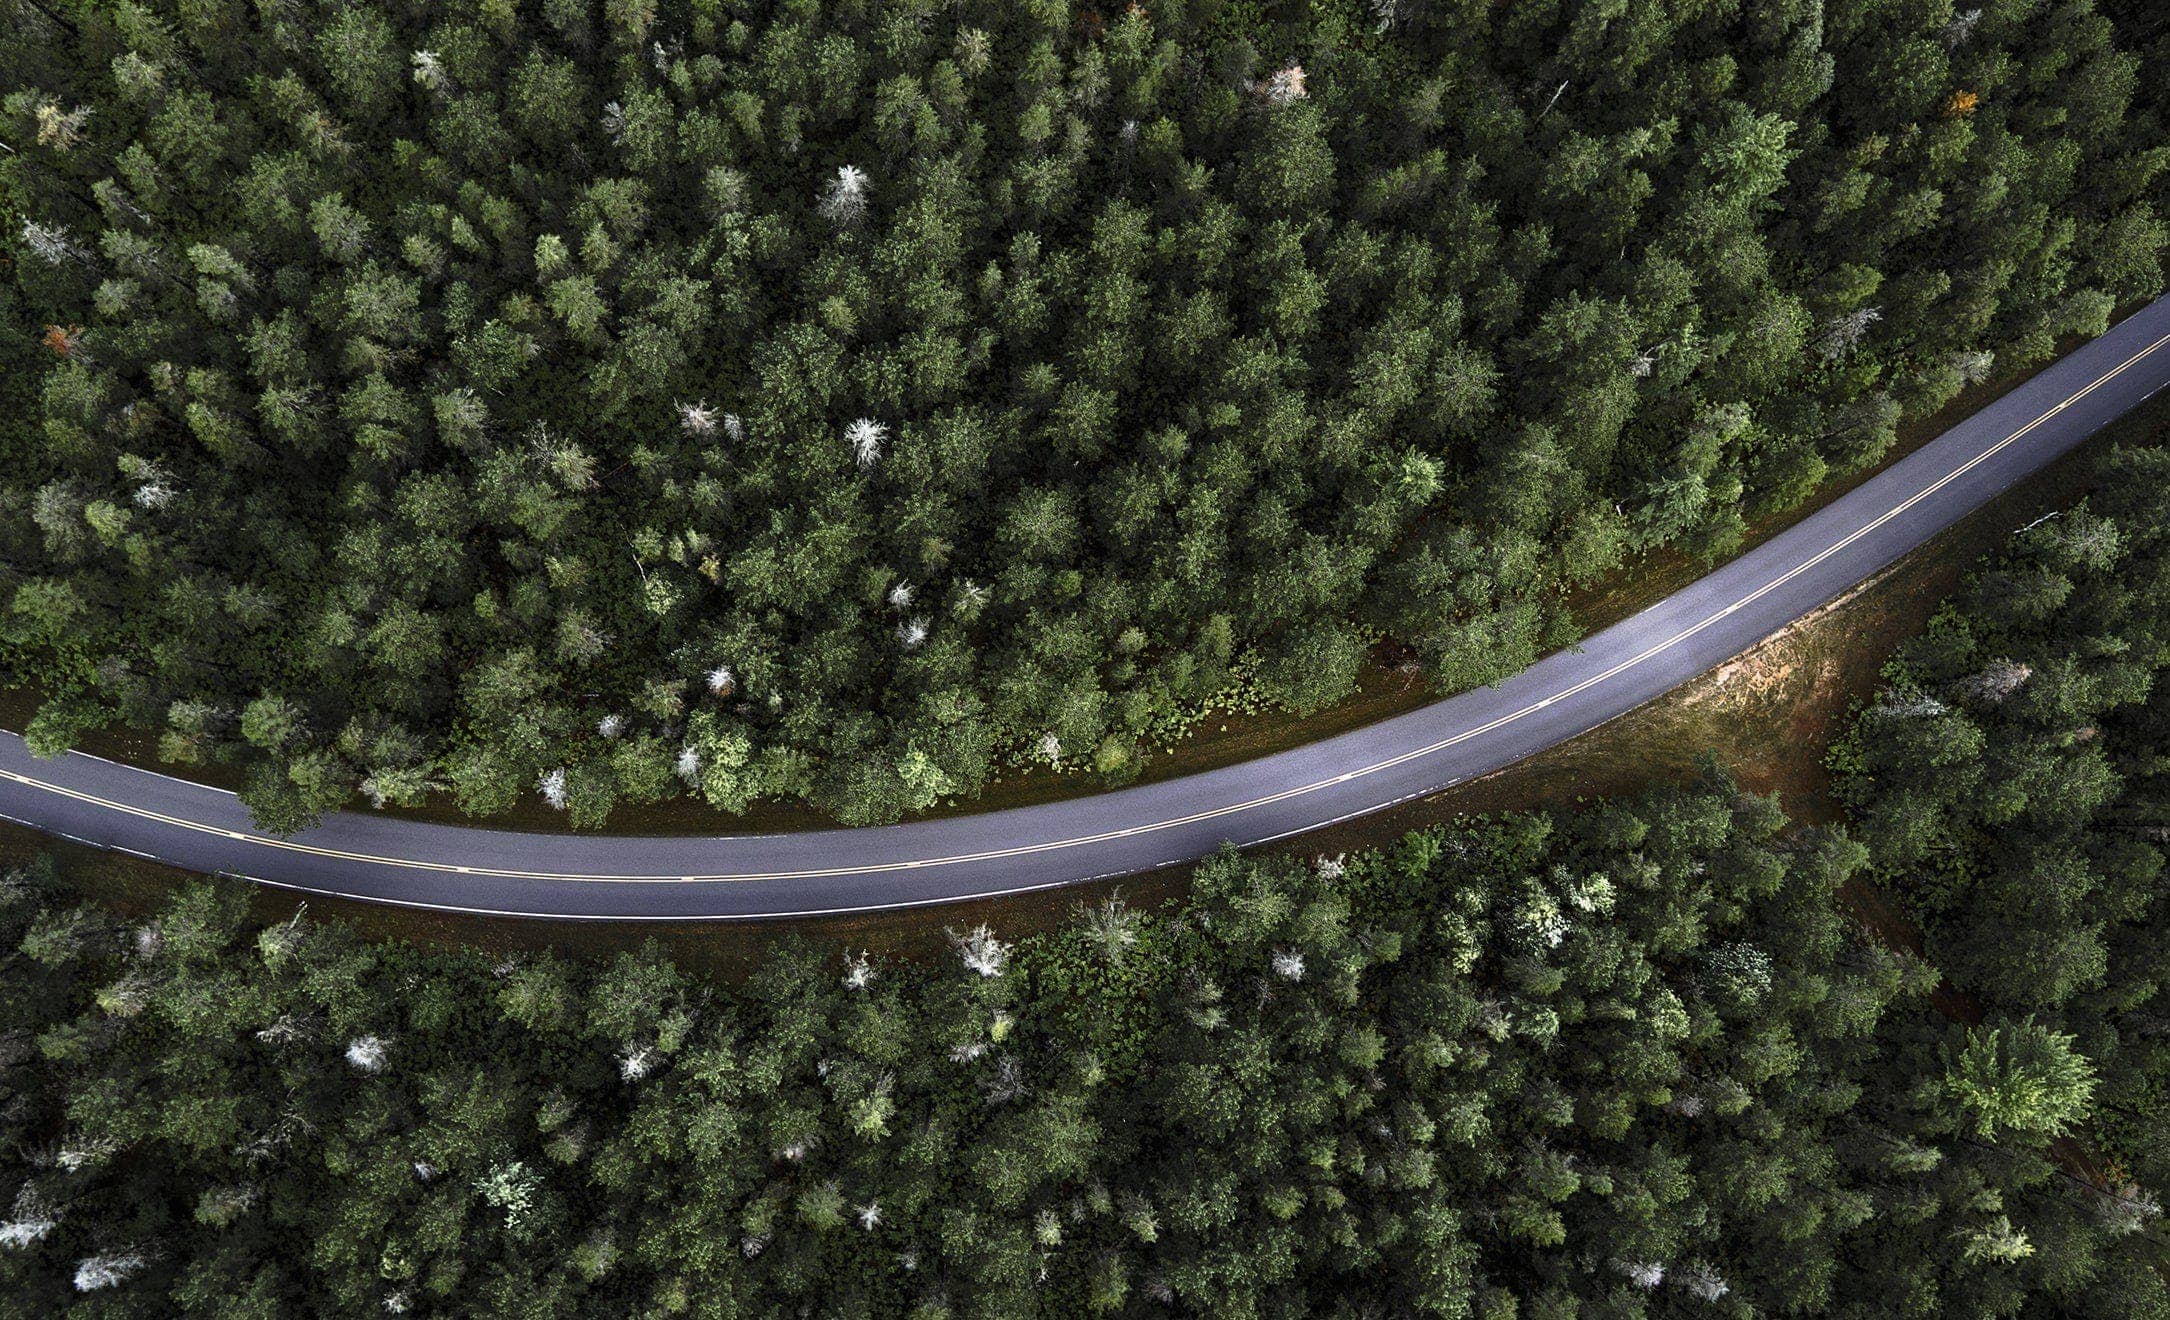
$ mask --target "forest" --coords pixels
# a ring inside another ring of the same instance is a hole
[[[2025,532],[1889,666],[1890,684],[1831,755],[1874,870],[1919,923],[1924,951],[1955,989],[1992,1014],[2069,1037],[2098,1073],[2096,1116],[2103,1151],[2150,1189],[2170,1188],[2170,1015],[2157,997],[2170,985],[2170,912],[2164,896],[2170,836],[2170,533],[2170,449],[2148,448],[2115,454],[2090,505],[2056,515]]]
[[[1457,819],[1353,855],[1220,855],[1164,907],[1099,894],[1054,930],[1014,937],[960,915],[939,959],[902,960],[788,940],[740,982],[681,973],[657,946],[599,961],[376,943],[309,916],[252,924],[245,888],[203,881],[134,916],[78,899],[49,858],[0,884],[0,1140],[0,1312],[30,1316],[365,1314],[1079,1316],[1832,1317],[2170,1316],[2160,1199],[2170,1168],[2162,1105],[2170,1084],[2170,913],[2161,897],[2170,830],[2170,528],[2170,449],[2113,450],[2092,499],[2018,532],[1898,655],[1829,755],[1847,819],[1804,826],[1709,763],[1695,781],[1568,809]],[[1901,919],[1863,920],[1881,894]]]
[[[1695,3],[1147,0],[1099,10],[1058,0],[486,0],[452,8],[406,0],[6,0],[0,32],[0,680],[39,691],[31,745],[57,752],[108,723],[152,732],[165,761],[235,775],[264,827],[287,832],[338,806],[447,800],[486,816],[536,793],[587,828],[621,805],[690,794],[728,813],[761,799],[803,800],[850,824],[891,820],[1037,764],[1122,782],[1229,694],[1301,713],[1344,697],[1371,655],[1408,655],[1440,692],[1496,680],[1576,634],[1561,595],[1659,548],[1723,557],[1748,524],[1887,454],[1899,426],[2161,288],[2165,195],[2160,13],[2120,0],[1701,0]]]
[[[1717,777],[1567,816],[1521,815],[1413,834],[1380,851],[1332,860],[1216,860],[1173,914],[1101,899],[1060,932],[1011,942],[981,926],[954,931],[955,954],[927,967],[797,947],[733,988],[685,977],[653,951],[599,965],[376,945],[307,918],[248,929],[245,891],[201,883],[140,920],[71,901],[48,865],[9,876],[0,910],[0,990],[18,1010],[0,1053],[0,1312],[26,1316],[527,1315],[1293,1316],[2165,1316],[2155,1193],[2076,1158],[2080,1141],[2134,1142],[2105,1123],[2130,1100],[2117,1062],[2086,1051],[2146,1010],[2105,1003],[2069,1024],[2016,1008],[1965,1024],[1931,1010],[1937,968],[1864,935],[1835,902],[1873,850],[1838,829],[1789,830],[1780,810]]]

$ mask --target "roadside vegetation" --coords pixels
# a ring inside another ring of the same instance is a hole
[[[261,821],[285,831],[349,801],[412,803],[440,793],[480,816],[534,793],[591,827],[619,804],[688,793],[729,812],[760,798],[807,799],[849,823],[893,819],[1037,762],[1124,780],[1208,707],[1315,709],[1347,694],[1368,650],[1388,639],[1442,691],[1500,678],[1572,633],[1559,594],[1657,546],[1722,556],[1744,525],[1881,456],[1897,426],[1997,367],[2024,366],[2161,284],[2164,136],[2137,55],[2160,25],[2129,4],[2124,35],[2087,3],[1646,5],[1254,4],[662,4],[106,3],[12,0],[0,25],[7,256],[5,421],[0,423],[0,673],[47,696],[28,733],[49,750],[109,720],[158,731],[166,759],[238,772]]]
[[[790,942],[741,984],[684,976],[655,950],[598,962],[421,950],[306,919],[251,928],[245,891],[201,883],[141,920],[73,901],[52,865],[27,867],[0,887],[0,996],[16,1009],[0,1058],[0,1290],[23,1314],[412,1314],[1403,1315],[2165,1316],[2161,1215],[2168,914],[2159,899],[2170,820],[2170,453],[2117,449],[2092,500],[2018,533],[1901,655],[1832,754],[1849,820],[1803,828],[1711,766],[1697,781],[1561,811],[1465,819],[1353,856],[1215,858],[1181,901],[1151,912],[1105,898],[1059,930],[1014,941],[960,918],[947,956],[921,964]],[[1865,927],[1853,917],[1873,890],[1911,919]]]

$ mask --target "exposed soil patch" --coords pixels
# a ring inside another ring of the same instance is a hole
[[[1792,818],[1809,824],[1838,818],[1822,756],[1834,730],[1879,683],[1883,664],[1904,639],[1918,632],[1979,559],[2020,527],[2077,501],[2091,488],[2099,456],[2117,444],[2151,441],[2170,431],[2170,398],[2159,397],[1890,568],[1740,655],[1666,695],[1579,737],[1490,775],[1410,804],[1303,837],[1298,850],[1334,852],[1377,845],[1411,829],[1463,815],[1574,803],[1694,775],[1703,755],[1715,756],[1750,792],[1778,792]]]

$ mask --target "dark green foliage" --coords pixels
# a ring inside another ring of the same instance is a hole
[[[959,957],[925,968],[786,949],[741,988],[690,981],[652,953],[600,965],[417,952],[307,921],[247,930],[241,890],[194,886],[136,926],[69,902],[48,867],[0,888],[0,993],[12,1011],[0,1044],[0,1310],[25,1316],[232,1314],[1069,1316],[1098,1312],[1281,1316],[2161,1314],[2161,1289],[2120,1227],[2146,1218],[2061,1172],[2046,1144],[2057,1120],[2086,1120],[2086,1065],[2039,1023],[1989,1041],[1941,1024],[1920,1000],[1935,972],[1864,939],[1833,902],[1865,851],[1836,830],[1790,834],[1775,806],[1717,780],[1576,816],[1521,816],[1422,833],[1346,862],[1220,858],[1203,867],[1186,907],[1150,915],[1107,900],[1064,930],[1007,948],[983,929],[956,932]],[[121,1281],[82,1291],[76,1271],[101,1263]]]
[[[111,717],[160,731],[172,760],[239,764],[263,820],[287,829],[356,793],[404,804],[441,788],[472,812],[496,812],[543,783],[579,825],[680,790],[732,811],[759,797],[807,797],[854,822],[911,812],[1036,755],[1122,779],[1200,704],[1232,688],[1302,711],[1344,696],[1374,640],[1405,640],[1443,688],[1496,680],[1569,634],[1555,592],[1661,543],[1724,555],[1745,522],[1886,451],[1901,413],[1931,408],[1997,364],[2024,365],[2160,285],[2162,140],[2153,89],[2088,4],[1726,0],[1692,5],[1333,3],[1310,6],[849,3],[127,3],[13,0],[0,13],[8,280],[0,339],[0,668],[52,695],[35,733],[50,748]]]
[[[2016,1036],[2062,1033],[2098,1074],[2097,1127],[2111,1154],[2142,1187],[2161,1188],[2170,1172],[2161,1116],[2170,1078],[2161,995],[2170,984],[2170,911],[2162,900],[2170,827],[2170,576],[2170,450],[2120,450],[2105,461],[2100,491],[2090,502],[2027,528],[1896,660],[1887,687],[1837,751],[1843,782],[1882,878],[1921,925],[1928,955]]]

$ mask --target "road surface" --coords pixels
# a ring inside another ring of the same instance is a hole
[[[36,761],[14,733],[0,734],[0,815],[41,830],[202,872],[228,873],[297,891],[468,913],[599,920],[741,920],[868,912],[1026,892],[1194,860],[1225,844],[1261,844],[1386,807],[1503,767],[1605,723],[1728,659],[1861,582],[2047,464],[2170,382],[2170,298],[2162,298],[1812,516],[1664,600],[1491,688],[1463,694],[1346,734],[1212,772],[1051,804],[876,828],[733,837],[634,837],[517,833],[344,812],[289,840],[260,834],[232,794],[78,753]]]

